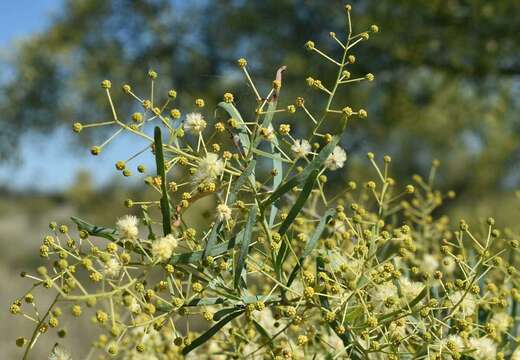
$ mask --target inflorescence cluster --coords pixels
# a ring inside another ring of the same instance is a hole
[[[149,201],[126,200],[125,205],[135,213],[118,219],[113,228],[103,228],[73,217],[79,232],[72,234],[66,225],[52,224],[39,249],[45,264],[34,273],[21,274],[34,283],[30,290],[12,303],[10,313],[26,317],[36,325],[32,336],[15,341],[28,353],[42,334],[55,330],[64,337],[63,318],[89,316],[101,334],[92,344],[91,355],[129,359],[174,359],[188,357],[216,359],[520,359],[517,348],[519,279],[514,263],[518,253],[518,241],[501,234],[490,217],[484,231],[473,232],[464,220],[456,228],[437,210],[454,192],[443,193],[432,188],[439,162],[434,162],[427,178],[414,175],[412,184],[399,185],[390,175],[391,157],[385,155],[380,163],[371,152],[367,157],[375,178],[365,182],[345,181],[339,191],[327,186],[327,175],[344,167],[348,155],[339,144],[349,119],[367,119],[367,110],[335,105],[336,94],[346,85],[375,79],[371,73],[356,78],[354,48],[379,31],[376,25],[358,35],[352,32],[350,5],[345,6],[346,38],[329,33],[341,55],[328,55],[309,40],[304,47],[337,69],[337,78],[331,85],[309,76],[305,82],[325,98],[323,109],[311,109],[300,96],[287,106],[279,106],[284,68],[278,69],[270,91],[263,97],[251,78],[245,58],[237,61],[256,100],[255,111],[243,116],[232,93],[225,93],[216,111],[206,111],[204,99],[196,99],[192,108],[180,110],[174,106],[177,92],[171,89],[162,103],[153,90],[158,74],[150,70],[151,92],[147,99],[136,94],[130,85],[122,85],[122,90],[142,107],[135,114],[120,114],[112,100],[112,83],[106,79],[101,85],[107,96],[111,114],[110,121],[72,125],[75,132],[98,126],[117,128],[105,142],[90,149],[96,156],[117,136],[127,132],[146,140],[148,146],[114,166],[126,176],[131,176],[130,163],[143,153],[153,153],[157,164],[152,175],[139,163],[136,170],[147,175],[144,182],[158,194]],[[201,230],[188,211],[201,200],[211,208],[211,218]],[[36,305],[35,293],[39,287],[55,294],[51,307],[41,310]],[[304,121],[313,125],[307,137],[297,137],[291,128]],[[324,123],[336,123],[337,134],[321,133]],[[58,346],[53,351],[54,358],[70,358]]]

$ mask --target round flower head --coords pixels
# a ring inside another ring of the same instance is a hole
[[[504,312],[498,312],[493,315],[489,322],[490,323],[494,326],[497,332],[497,333],[502,334],[506,332],[509,328],[511,325],[513,320],[510,315]]]
[[[428,273],[432,273],[438,269],[439,267],[439,262],[436,257],[430,254],[425,254],[422,262],[421,266],[424,271]]]
[[[66,350],[61,346],[57,344],[56,344],[48,358],[50,360],[71,360],[72,358],[69,352]]]
[[[118,220],[116,223],[116,227],[122,240],[133,240],[137,239],[138,235],[138,221],[137,217],[130,215],[126,215]]]
[[[135,314],[139,314],[141,311],[141,307],[138,301],[133,297],[132,298],[130,304],[128,307],[131,312]]]
[[[362,270],[364,262],[358,259],[349,259],[346,263],[346,270],[345,275],[346,275],[348,279],[354,279],[359,275]]]
[[[119,261],[115,258],[111,257],[105,264],[104,267],[104,271],[107,276],[112,277],[116,277],[118,276],[121,269],[121,265]]]
[[[294,144],[290,147],[296,159],[305,157],[306,156],[311,152],[311,147],[310,143],[306,140],[304,139],[300,139],[302,140],[295,140]]]
[[[495,360],[497,353],[497,347],[495,343],[491,339],[486,337],[487,338],[469,338],[469,345],[471,349],[476,351],[471,352],[471,356],[476,360]]]
[[[452,257],[450,256],[445,256],[442,261],[442,266],[445,271],[449,274],[453,273],[454,269],[455,271],[456,264]]]
[[[402,338],[406,337],[406,323],[392,322],[389,327],[389,333],[391,337],[396,338]]]
[[[465,348],[465,343],[463,338],[459,335],[452,334],[445,338],[439,341],[435,347],[436,350],[443,353],[447,353],[454,352],[459,353],[463,352]]]
[[[206,126],[206,122],[203,117],[202,114],[198,113],[190,113],[186,115],[186,119],[183,126],[185,131],[191,134],[197,135],[202,132],[205,128]]]
[[[397,287],[393,284],[388,282],[380,285],[375,286],[370,293],[372,300],[373,304],[380,310],[384,308],[387,301],[392,298],[396,298],[398,294],[397,291]]]
[[[459,290],[448,296],[452,306],[458,305],[457,311],[461,311],[464,316],[469,316],[474,314],[477,306],[477,302],[474,296],[470,292],[466,293],[465,291]]]
[[[335,221],[333,225],[334,232],[340,234],[345,232],[347,228],[347,226],[345,222],[343,221]]]
[[[343,167],[345,162],[347,159],[347,155],[345,151],[340,147],[336,146],[325,162],[325,166],[329,169],[331,170],[335,170],[339,169]]]
[[[213,180],[222,174],[224,170],[224,164],[222,160],[218,158],[217,154],[208,152],[205,158],[202,158],[199,162],[197,171],[195,174],[195,181],[199,183],[204,181]]]
[[[168,235],[160,239],[153,241],[152,246],[152,252],[153,258],[159,261],[159,262],[163,262],[169,259],[172,255],[174,250],[177,246],[177,239],[173,235],[169,234]]]
[[[409,302],[413,300],[420,294],[424,287],[424,284],[417,282],[410,281],[408,278],[401,278],[400,280],[400,284],[401,292],[405,299]]]
[[[272,125],[268,124],[270,125],[266,128],[261,128],[260,131],[260,135],[266,140],[270,142],[274,140],[275,136],[275,133],[273,128]]]
[[[459,335],[450,335],[447,340],[447,344],[449,343],[451,347],[452,351],[456,351],[456,352],[460,353],[464,351],[465,345],[464,339]]]
[[[228,221],[231,219],[232,211],[226,204],[219,204],[217,207],[217,219],[220,221]]]
[[[513,353],[511,357],[511,360],[520,360],[520,347],[517,347],[515,351]]]

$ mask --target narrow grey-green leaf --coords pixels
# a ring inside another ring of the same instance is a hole
[[[252,175],[256,165],[256,160],[251,160],[246,168],[234,183],[230,190],[228,197],[228,203],[232,205],[235,202],[242,187],[246,183],[247,179]],[[203,259],[211,255],[210,253],[217,243],[218,237],[222,228],[222,222],[215,222],[212,228],[202,255]]]
[[[327,224],[334,215],[336,211],[333,209],[328,209],[325,213],[321,218],[319,222],[311,236],[307,242],[302,255],[301,256],[298,263],[295,266],[289,277],[287,284],[288,288],[291,285],[297,274],[297,273],[304,261],[312,252],[316,247]]]
[[[518,334],[518,328],[520,325],[520,320],[519,322],[517,317],[518,307],[518,302],[517,300],[513,298],[513,301],[511,307],[511,318],[514,319],[512,329],[512,335],[516,337]]]
[[[283,184],[278,187],[271,195],[267,200],[262,203],[263,210],[269,205],[291,190],[295,186],[300,185],[305,182],[310,174],[315,170],[319,170],[328,157],[332,152],[339,141],[339,137],[335,136],[305,168],[303,172],[295,176]]]
[[[76,217],[71,217],[71,220],[77,225],[79,230],[86,231],[90,236],[101,237],[114,242],[115,243],[125,249],[139,254],[144,254],[143,250],[140,247],[134,246],[132,242],[120,240],[117,238],[118,234],[117,230],[110,228],[102,227],[91,224],[83,220]]]
[[[79,218],[75,217],[71,217],[71,220],[77,225],[79,230],[86,231],[89,235],[94,236],[101,237],[113,241],[117,241],[116,237],[118,234],[117,230],[110,228],[98,226],[92,224]]]
[[[282,157],[279,153],[274,154],[256,148],[252,150],[253,153],[273,160],[273,163],[278,163],[281,165],[282,162],[291,163],[291,161],[287,159]],[[274,165],[275,170],[277,167],[277,165]]]
[[[246,224],[244,231],[239,254],[235,268],[234,285],[235,288],[238,288],[240,281],[241,276],[249,250],[249,246],[251,241],[253,228],[256,221],[257,211],[257,206],[253,205],[249,212],[248,218]]]
[[[234,312],[238,310],[237,309],[236,307],[232,307],[230,308],[226,308],[218,310],[213,316],[213,320],[218,322],[219,321],[224,317],[229,314]]]
[[[288,214],[286,218],[283,222],[278,231],[281,236],[283,236],[289,228],[305,204],[313,189],[316,178],[318,174],[318,170],[314,170],[307,178],[303,188],[291,209]],[[288,247],[285,241],[282,241],[280,248],[277,255],[276,262],[275,266],[278,274],[281,274],[281,269],[287,253]]]
[[[217,105],[226,111],[230,117],[235,119],[237,121],[238,129],[238,135],[243,148],[244,153],[248,153],[250,146],[250,142],[247,127],[240,113],[232,103],[221,102]]]
[[[182,350],[182,355],[186,355],[209,340],[213,336],[223,327],[230,322],[240,315],[244,312],[244,310],[240,310],[235,312],[228,315],[214,325],[200,336],[194,340],[187,346]]]
[[[283,166],[282,162],[283,160],[281,153],[277,149],[279,143],[278,139],[275,135],[270,144],[272,154],[276,154],[272,156],[273,164],[273,168],[276,172],[273,178],[273,190],[279,187],[283,179]],[[262,127],[266,128],[270,126],[272,122],[275,112],[277,106],[278,98],[278,93],[272,98],[268,108],[266,116],[262,125]],[[271,207],[269,219],[269,227],[273,226],[275,219],[279,209],[278,205],[275,201]]]
[[[269,347],[273,348],[272,347],[272,338],[271,336],[265,328],[259,323],[255,320],[253,320],[253,323],[258,332],[264,337],[266,341],[265,344],[269,344]]]
[[[237,245],[241,243],[243,236],[242,237],[243,228],[237,235],[233,236],[230,240],[216,245],[209,249],[206,256],[217,256],[226,253]],[[203,259],[204,250],[189,252],[174,255],[170,260],[169,263],[174,264],[192,264],[197,262]]]
[[[279,229],[278,231],[282,236],[287,231],[305,204],[312,191],[314,187],[314,184],[318,174],[317,170],[311,172],[305,182],[303,187],[294,204]]]
[[[321,274],[319,273],[325,272],[325,263],[324,259],[320,256],[319,255],[316,259],[316,274]],[[319,299],[322,306],[326,309],[330,309],[330,307],[329,302],[327,297],[322,295],[319,295]],[[315,281],[318,288],[321,286],[320,281],[320,276],[316,276]]]
[[[144,206],[142,209],[144,221],[142,221],[146,224],[147,224],[149,234],[148,237],[149,240],[155,240],[156,238],[152,225],[152,221],[148,213],[148,211]]]
[[[283,166],[282,162],[283,160],[279,154],[279,159],[273,158],[273,168],[276,172],[273,178],[273,189],[277,189],[280,185],[283,180]],[[275,221],[279,208],[277,202],[273,202],[270,213],[269,222],[269,226],[272,227]],[[272,151],[274,152],[276,147],[272,143]]]
[[[170,260],[169,263],[174,264],[192,264],[197,262],[203,259],[204,250],[199,251],[189,252],[174,255]],[[227,252],[233,248],[235,244],[235,239],[233,238],[232,240],[218,244],[208,251],[207,256],[216,256],[221,255]]]
[[[230,191],[228,198],[228,202],[231,206],[234,204],[241,189],[245,184],[247,180],[254,172],[256,165],[256,160],[252,159],[249,163],[247,167],[233,184]],[[254,176],[253,179],[250,179],[253,183],[250,185],[254,186]]]
[[[208,255],[210,251],[215,245],[217,243],[218,235],[222,226],[222,222],[217,222],[213,224],[213,226],[210,231],[206,245],[203,251],[202,258],[205,259]]]
[[[265,295],[254,296],[248,295],[250,296],[243,296],[239,298],[232,299],[224,297],[218,297],[196,298],[190,300],[181,306],[184,307],[211,306],[212,305],[225,305],[234,306],[234,310],[239,310],[239,307],[243,307],[243,305],[250,304],[254,304],[258,302],[263,302],[267,304],[275,304],[281,302],[281,297],[276,295],[269,296]],[[165,302],[157,302],[157,306],[156,306],[159,311],[166,312],[170,311],[174,308],[171,305]]]
[[[416,305],[427,295],[429,291],[427,287],[423,287],[425,288],[410,302],[406,308],[396,310],[387,314],[380,316],[378,320],[381,322],[388,321],[390,321],[394,316],[398,315],[404,311],[408,311],[408,309],[412,309]]]
[[[171,225],[171,212],[167,186],[166,179],[164,164],[165,164],[164,159],[162,140],[162,136],[160,127],[155,127],[154,132],[155,156],[157,172],[157,176],[161,177],[161,189],[162,195],[160,200],[161,214],[162,212],[163,231],[164,235],[170,234],[172,232]]]
[[[332,323],[328,323],[331,328],[342,341],[345,347],[350,346],[350,336],[348,332],[339,333],[338,329],[339,325],[343,325],[338,320],[334,320]],[[325,271],[325,263],[324,259],[319,255],[316,259],[316,273],[318,274]],[[321,306],[327,310],[330,310],[330,305],[327,297],[319,294],[319,299]],[[320,277],[316,275],[316,285],[318,288],[321,286],[320,281]],[[351,356],[353,360],[354,359],[360,359],[360,356],[355,352]],[[354,346],[354,352],[355,348]]]
[[[322,217],[311,237],[306,244],[302,257],[306,257],[310,255],[313,250],[315,249],[323,231],[324,231],[325,227],[332,217],[335,215],[336,211],[335,209],[328,209]]]

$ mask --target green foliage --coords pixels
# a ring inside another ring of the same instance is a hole
[[[163,152],[161,129],[159,127],[155,127],[154,132],[154,142],[156,154],[155,155],[157,171],[157,175],[161,180],[161,188],[162,196],[160,201],[163,225],[163,232],[165,236],[172,232],[171,223],[171,204],[170,204],[167,186],[167,181],[165,171],[165,164]]]
[[[228,323],[240,315],[245,311],[240,310],[232,313],[228,315],[222,319],[217,323],[183,349],[183,354],[185,355],[205,343],[223,327]]]
[[[234,287],[239,289],[240,281],[243,277],[245,280],[245,276],[242,275],[248,254],[250,245],[252,240],[252,232],[257,220],[257,207],[255,204],[249,211],[249,213],[245,227],[243,232],[242,239],[236,265],[234,268]]]
[[[124,84],[123,93],[142,107],[141,114],[129,116],[115,104],[111,80],[100,82],[112,116],[111,120],[82,124],[77,128],[106,127],[118,129],[108,139],[90,150],[96,156],[116,137],[125,134],[143,138],[149,145],[115,166],[128,175],[127,165],[150,148],[156,159],[156,173],[144,178],[151,195],[145,199],[128,199],[124,204],[139,213],[118,218],[114,229],[93,225],[74,216],[79,232],[75,234],[64,224],[50,223],[51,234],[44,238],[38,251],[46,264],[22,275],[34,282],[30,290],[12,302],[10,312],[36,323],[31,337],[16,339],[26,357],[42,333],[59,326],[63,306],[75,317],[80,317],[86,304],[101,335],[92,346],[92,353],[129,359],[143,357],[176,359],[193,352],[198,358],[303,359],[312,358],[387,359],[471,358],[475,359],[516,358],[520,276],[516,269],[520,244],[511,231],[501,231],[492,217],[476,232],[464,219],[455,226],[442,213],[443,204],[455,194],[436,190],[434,184],[439,163],[434,160],[427,177],[413,176],[414,185],[401,183],[390,176],[392,158],[385,154],[382,166],[371,151],[367,155],[369,165],[362,168],[369,177],[357,182],[338,177],[341,189],[329,185],[329,178],[342,171],[348,158],[340,140],[351,137],[349,125],[365,122],[369,112],[352,103],[345,104],[342,94],[347,86],[374,80],[372,73],[356,74],[354,50],[380,31],[374,24],[358,34],[351,23],[352,6],[344,6],[346,34],[330,34],[334,50],[319,42],[307,41],[305,48],[335,70],[335,76],[307,77],[306,83],[316,93],[306,101],[294,91],[295,103],[280,107],[281,89],[288,81],[282,75],[286,67],[280,67],[266,96],[262,97],[243,57],[237,62],[254,97],[250,111],[239,113],[234,93],[226,92],[211,121],[204,98],[175,105],[177,91],[160,92],[155,71],[149,69],[150,95],[145,97]],[[55,293],[55,301],[43,312],[34,294],[41,290]],[[205,202],[210,210],[209,219],[196,230],[198,204]],[[292,130],[287,123],[278,123],[281,116],[299,118],[303,125]],[[156,227],[163,227],[163,237],[155,236]],[[169,141],[163,142],[162,130],[168,132]],[[150,122],[157,125],[149,135]],[[144,224],[149,236],[141,235]]]

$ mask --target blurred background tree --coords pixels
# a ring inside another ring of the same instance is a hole
[[[181,100],[189,102],[196,97],[204,97],[212,107],[225,90],[233,88],[240,108],[248,110],[249,92],[234,65],[238,57],[247,57],[257,80],[267,88],[278,65],[287,64],[286,93],[306,95],[310,91],[303,81],[308,75],[319,78],[328,71],[304,54],[303,45],[310,38],[326,51],[333,52],[334,44],[328,37],[328,30],[342,33],[342,17],[337,14],[344,4],[338,0],[271,0],[255,1],[221,0],[217,1],[133,0],[68,0],[45,31],[22,43],[12,56],[11,75],[3,81],[0,91],[1,127],[0,154],[5,160],[19,145],[20,136],[27,131],[45,132],[78,120],[87,122],[108,116],[106,100],[97,85],[105,77],[120,85],[127,82],[144,91],[147,68],[155,68],[163,79],[159,82],[165,91],[169,85],[181,90]],[[352,87],[345,91],[339,105],[350,104],[353,108],[368,107],[369,119],[362,123],[353,123],[351,134],[344,144],[353,156],[370,150],[379,154],[388,153],[396,159],[393,169],[395,178],[426,172],[433,158],[441,160],[442,187],[455,189],[463,204],[482,199],[483,193],[491,199],[500,191],[513,189],[519,182],[520,142],[519,103],[520,45],[518,38],[520,22],[511,16],[520,12],[520,2],[508,0],[487,1],[475,0],[435,0],[424,2],[405,0],[380,1],[352,0],[355,11],[355,32],[377,23],[382,31],[354,52],[359,61],[352,67],[352,74],[375,73],[377,86],[365,85]],[[131,106],[120,93],[116,100],[120,106]]]

